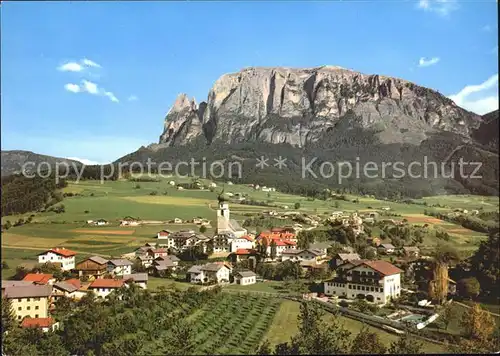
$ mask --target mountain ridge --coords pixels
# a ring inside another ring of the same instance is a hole
[[[185,94],[179,94],[166,116],[163,133],[159,137],[159,147],[184,145],[202,136],[209,145],[216,139],[230,144],[254,140],[275,143],[287,143],[300,147],[319,140],[324,130],[333,130],[338,121],[346,115],[353,114],[359,119],[356,124],[366,128],[382,123],[417,134],[404,136],[393,132],[391,137],[380,136],[387,142],[411,142],[418,144],[427,137],[426,133],[438,130],[452,131],[470,138],[471,130],[480,125],[481,117],[457,106],[453,101],[434,90],[417,85],[407,80],[374,74],[365,74],[336,66],[324,66],[311,68],[269,67],[250,67],[234,73],[223,74],[209,90],[207,101],[202,101],[199,105]]]

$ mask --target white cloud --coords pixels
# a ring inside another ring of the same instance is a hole
[[[99,162],[83,158],[73,157],[64,157],[67,159],[78,161],[84,164],[85,165],[102,165],[110,163],[108,162]]]
[[[421,57],[418,64],[419,67],[426,67],[431,66],[437,64],[440,60],[440,58],[438,57],[434,57],[430,59],[426,59],[425,57]]]
[[[64,89],[68,91],[74,93],[79,93],[80,91],[80,89],[79,85],[70,83],[66,84],[65,83]]]
[[[88,67],[92,67],[101,68],[101,65],[100,65],[93,61],[89,59],[85,58],[81,61],[82,63],[82,64]]]
[[[86,80],[84,80],[82,81],[83,85],[83,90],[89,93],[90,94],[96,95],[99,94],[99,90],[97,84],[94,83]]]
[[[138,97],[134,95],[132,95],[128,97],[128,101],[134,101],[138,100]]]
[[[63,71],[75,72],[79,72],[83,70],[83,66],[78,63],[74,62],[68,62],[58,67],[58,70]]]
[[[457,10],[459,7],[456,0],[420,0],[417,4],[417,8],[425,11],[437,13],[439,15],[444,17],[449,15],[453,11]]]
[[[498,72],[479,85],[468,85],[456,94],[450,95],[449,98],[455,102],[459,106],[476,113],[482,115],[492,111],[498,109]],[[475,99],[469,97],[473,94],[479,94],[484,92],[488,92],[487,94]]]
[[[119,101],[116,97],[112,92],[108,92],[106,91],[105,90],[104,95],[107,97],[113,102],[114,102],[118,103]]]

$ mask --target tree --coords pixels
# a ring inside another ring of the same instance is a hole
[[[273,238],[270,244],[270,256],[271,260],[274,260],[276,258],[277,252],[277,247],[276,243]]]
[[[3,296],[2,297],[2,303],[1,307],[2,313],[1,330],[2,334],[6,331],[11,331],[14,327],[16,325],[15,314],[12,308],[12,305],[10,299],[8,299]]]
[[[296,202],[294,205],[294,209],[296,210],[300,209],[301,205],[299,202]]]
[[[334,206],[337,210],[338,209],[341,207],[339,202],[337,201],[335,201]]]
[[[10,221],[8,220],[7,220],[4,225],[4,229],[6,230],[10,229],[12,225]]]
[[[459,295],[465,297],[465,298],[474,299],[479,295],[480,291],[480,284],[476,277],[469,277],[471,278],[466,278],[462,279],[457,282],[457,291]]]
[[[451,303],[442,308],[439,312],[439,319],[442,323],[444,325],[444,329],[447,330],[450,323],[456,316],[456,309],[452,307]]]
[[[491,314],[481,308],[479,304],[475,303],[463,314],[462,319],[460,324],[464,328],[466,337],[480,341],[485,341],[489,339],[495,329],[496,324]]]
[[[270,344],[268,340],[266,339],[259,347],[256,353],[256,355],[270,355],[272,354]]]
[[[199,232],[203,234],[204,233],[207,231],[207,227],[205,225],[201,225],[199,229]]]
[[[415,338],[409,337],[411,336],[407,333],[396,340],[390,344],[388,351],[389,354],[397,354],[401,355],[406,354],[418,354],[422,353],[422,343],[418,342]]]
[[[476,253],[470,258],[472,273],[478,278],[482,290],[491,295],[498,296],[500,288],[500,241],[498,229],[490,233],[486,241],[482,241]]]
[[[371,332],[369,331],[368,327],[364,326],[357,335],[354,339],[352,344],[351,351],[352,354],[386,354],[387,349],[381,341],[377,333]]]

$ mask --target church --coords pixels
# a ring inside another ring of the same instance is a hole
[[[247,236],[247,230],[240,226],[236,220],[230,218],[229,204],[224,201],[220,201],[217,211],[217,227],[216,234],[214,237],[213,251],[216,253],[225,252],[234,252],[238,249],[243,248],[253,248],[253,240]]]

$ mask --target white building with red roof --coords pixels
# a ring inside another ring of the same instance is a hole
[[[397,298],[401,293],[401,281],[400,276],[403,271],[397,267],[386,261],[380,260],[358,260],[346,262],[336,269],[337,275],[334,279],[328,280],[324,282],[324,290],[326,295],[331,296],[341,296],[349,299],[362,298],[366,298],[367,301],[379,304],[385,304],[393,298]]]
[[[230,252],[235,252],[239,249],[252,249],[256,246],[255,245],[254,239],[247,235],[243,236],[234,238],[230,240]]]
[[[107,279],[103,278],[101,279],[97,279],[92,282],[88,288],[89,291],[93,291],[98,297],[105,298],[112,292],[118,289],[125,285],[125,280],[121,279]]]
[[[52,318],[48,317],[44,318],[24,318],[21,323],[21,327],[24,328],[33,328],[40,329],[44,332],[53,331],[57,330],[59,327],[59,323]]]
[[[60,265],[60,266],[63,271],[67,271],[71,270],[75,268],[75,260],[76,252],[63,248],[53,248],[38,255],[38,262],[42,264],[49,262],[51,263]]]

